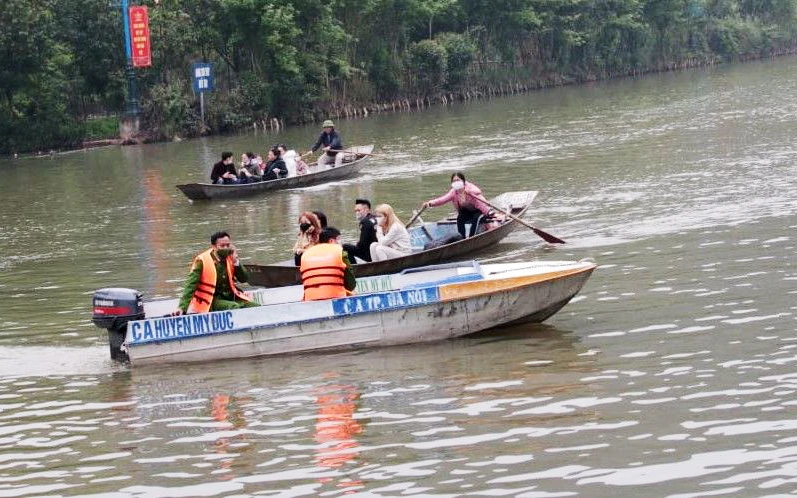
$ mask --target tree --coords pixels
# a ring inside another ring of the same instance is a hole
[[[467,36],[456,33],[442,33],[436,37],[436,41],[445,49],[446,53],[447,72],[446,85],[448,89],[453,90],[466,81],[468,68],[473,60],[476,52],[476,46]]]
[[[681,32],[681,28],[684,14],[685,0],[646,0],[643,10],[644,17],[653,28],[656,36],[656,54],[660,61],[664,61],[668,59],[672,50],[677,49],[676,44]]]
[[[447,54],[445,49],[435,41],[431,40],[423,40],[410,46],[408,57],[408,61],[410,73],[414,76],[414,86],[417,92],[421,95],[428,96],[440,90],[445,82],[447,73]]]
[[[434,19],[442,15],[456,7],[458,3],[457,0],[418,0],[417,8],[428,21],[428,38],[432,40],[433,34],[433,23]]]

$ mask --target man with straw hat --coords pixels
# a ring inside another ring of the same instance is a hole
[[[308,153],[314,152],[320,148],[325,152],[319,157],[317,171],[322,171],[328,168],[328,164],[334,160],[334,167],[341,167],[344,157],[343,144],[339,134],[335,131],[333,121],[327,119],[322,124],[323,129],[316,142]]]

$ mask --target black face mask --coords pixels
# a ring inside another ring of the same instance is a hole
[[[301,223],[299,226],[301,231],[303,232],[307,232],[311,227],[312,225],[309,223]]]

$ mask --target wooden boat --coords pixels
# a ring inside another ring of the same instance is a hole
[[[176,307],[176,300],[157,302],[142,306],[140,293],[130,289],[101,289],[94,293],[94,323],[108,329],[113,356],[115,346],[127,356],[132,364],[190,362],[416,343],[453,338],[508,324],[543,321],[557,312],[578,293],[596,266],[593,262],[551,261],[482,265],[472,262],[440,265],[414,269],[397,274],[365,278],[358,282],[358,293],[349,297],[320,301],[301,301],[302,286],[255,290],[252,295],[261,307],[181,316],[162,316]]]
[[[374,147],[372,144],[366,146],[358,146],[345,149],[344,161],[342,166],[308,174],[262,182],[239,184],[220,185],[209,183],[193,183],[177,185],[177,188],[191,200],[207,200],[219,198],[231,198],[248,196],[274,190],[296,188],[320,184],[342,179],[352,176],[363,168]],[[309,165],[311,172],[316,164]]]
[[[429,242],[443,240],[458,233],[455,215],[435,222],[429,222],[408,228],[411,238],[412,254],[384,261],[356,264],[352,266],[357,278],[399,272],[403,269],[471,258],[479,251],[496,244],[514,230],[518,224],[514,219],[509,218],[492,226],[481,225],[476,234],[471,237],[435,247],[428,247]],[[300,276],[292,258],[291,260],[269,265],[245,264],[248,274],[251,285],[270,287],[300,284]],[[522,217],[537,195],[537,191],[504,192],[490,202],[517,217]]]

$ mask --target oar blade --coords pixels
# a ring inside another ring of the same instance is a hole
[[[549,243],[561,244],[565,244],[565,241],[542,230],[533,226],[532,229],[533,231],[544,240]]]

